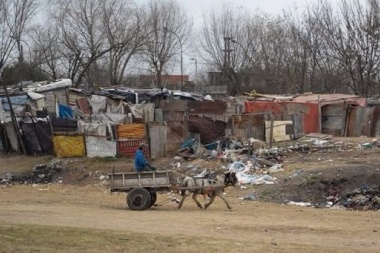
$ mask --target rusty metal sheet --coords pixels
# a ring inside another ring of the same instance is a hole
[[[138,149],[140,144],[142,143],[146,144],[146,147],[144,149],[144,153],[146,157],[149,157],[149,151],[150,149],[148,145],[147,140],[143,138],[144,139],[138,139],[122,140],[118,140],[117,143],[117,152],[119,156],[125,156],[131,158],[133,158],[137,149]]]
[[[85,156],[85,145],[84,136],[82,135],[54,135],[53,138],[53,143],[54,149],[56,156],[61,158],[66,157],[81,157]]]
[[[346,111],[344,102],[339,104],[336,104],[326,105],[322,107],[322,133],[334,135],[332,136],[341,136],[344,134],[345,128]]]
[[[356,106],[350,106],[348,110],[347,119],[347,129],[345,135],[345,136],[352,137],[358,137],[362,135],[362,134],[366,135],[368,134],[363,133],[363,129],[365,133],[366,131],[365,129],[369,122],[366,119],[366,110],[367,108]]]
[[[81,98],[76,101],[78,108],[86,114],[92,115],[92,110],[89,102],[87,98],[85,97],[86,98]]]
[[[188,101],[186,100],[173,100],[167,99],[169,100],[161,100],[159,103],[159,108],[162,108],[163,112],[172,111],[186,111],[187,109],[187,105]]]
[[[85,139],[87,155],[87,157],[115,157],[117,154],[117,142],[108,140],[106,138],[90,136],[86,136]]]
[[[371,116],[371,127],[370,132],[372,137],[379,136],[380,136],[380,106],[378,105],[377,105],[373,107],[373,110]]]
[[[221,115],[227,112],[227,102],[225,101],[188,101],[188,112],[191,114],[212,114]]]
[[[185,138],[184,133],[185,133],[183,123],[181,122],[168,122],[168,130],[167,134],[168,138],[168,142],[172,142],[181,143],[184,139]]]
[[[265,118],[266,118],[264,114],[243,114],[241,115],[235,115],[231,117],[231,121],[230,124],[234,129],[233,128],[233,133],[235,137],[239,137],[247,139],[252,137],[256,139],[263,140],[264,142],[265,138]],[[232,125],[232,120],[234,121]]]
[[[201,142],[205,144],[208,144],[221,139],[225,136],[225,132],[227,124],[225,122],[221,121],[214,121],[211,119],[207,117],[201,117],[193,115],[190,115],[189,118],[188,127],[188,131],[194,133],[199,133],[200,135]]]
[[[164,121],[169,122],[183,122],[185,117],[185,111],[180,112],[178,111],[171,112],[169,111],[165,111],[163,117]]]

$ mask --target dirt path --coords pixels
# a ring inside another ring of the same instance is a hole
[[[137,232],[148,238],[150,242],[159,244],[162,236],[171,237],[174,243],[166,252],[206,252],[232,252],[379,252],[380,242],[378,241],[380,230],[380,223],[379,212],[355,212],[321,209],[306,208],[257,202],[244,202],[233,196],[232,190],[227,191],[227,198],[233,207],[232,212],[225,208],[224,203],[220,200],[216,200],[209,210],[199,210],[191,200],[186,201],[182,209],[177,211],[176,204],[172,202],[166,205],[140,212],[132,211],[125,208],[125,194],[109,194],[106,187],[96,186],[85,186],[53,185],[23,186],[3,187],[0,191],[0,224],[32,224],[59,227],[63,226],[112,230],[129,233]],[[165,194],[159,195],[158,202],[166,200],[169,196]],[[192,244],[191,238],[204,243],[200,244]],[[132,247],[128,252],[135,252]],[[158,252],[163,252],[158,248]]]

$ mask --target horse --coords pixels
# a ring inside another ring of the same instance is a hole
[[[235,174],[230,172],[226,173],[222,176],[217,176],[215,177],[211,174],[206,175],[206,170],[200,174],[202,175],[194,178],[189,176],[185,177],[181,185],[181,187],[187,188],[181,190],[181,194],[182,198],[179,203],[179,208],[180,210],[185,200],[190,194],[186,194],[186,190],[192,193],[192,197],[194,201],[199,208],[203,209],[202,205],[199,202],[196,197],[199,194],[210,197],[209,203],[206,203],[204,209],[207,209],[213,202],[217,196],[221,198],[225,203],[228,209],[232,209],[228,202],[223,196],[224,188],[230,185],[235,185],[237,181],[237,178]]]

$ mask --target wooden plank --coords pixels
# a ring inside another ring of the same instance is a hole
[[[267,142],[269,142],[271,138],[272,135],[273,137],[273,142],[276,142],[289,140],[291,139],[291,135],[287,134],[286,131],[286,125],[291,125],[292,123],[292,121],[273,121],[273,125],[272,126],[272,121],[265,121],[266,134],[266,138]],[[271,134],[271,129],[273,129],[273,134]]]

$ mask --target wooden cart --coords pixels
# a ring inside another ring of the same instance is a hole
[[[128,192],[126,200],[128,207],[132,210],[144,210],[149,208],[153,206],[157,199],[157,191],[169,191],[171,186],[172,172],[168,171],[151,171],[147,172],[143,172],[139,173],[135,172],[121,172],[123,173],[115,172],[108,174],[111,182],[111,192]]]

